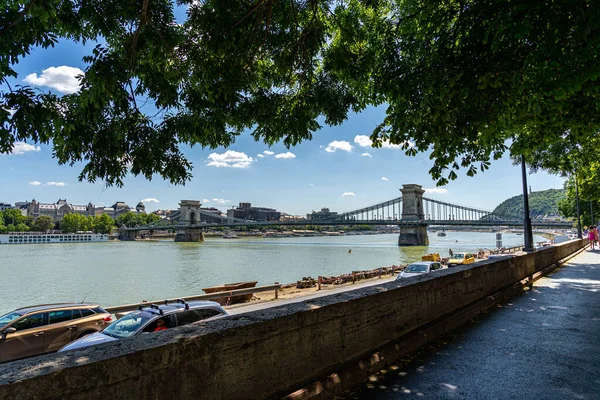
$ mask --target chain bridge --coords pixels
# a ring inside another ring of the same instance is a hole
[[[193,200],[182,200],[178,211],[172,214],[170,219],[162,220],[154,224],[120,229],[120,235],[123,240],[134,240],[140,233],[158,230],[176,230],[175,241],[194,242],[203,240],[203,230],[220,227],[234,228],[243,226],[247,227],[320,225],[320,226],[343,225],[394,225],[400,227],[399,246],[428,245],[427,226],[468,226],[491,227],[495,226],[522,227],[524,221],[493,213],[492,211],[435,200],[423,196],[425,192],[419,184],[405,184],[401,190],[402,195],[398,197],[355,210],[316,220],[298,221],[257,221],[226,217],[202,210],[200,202]],[[572,222],[540,220],[533,219],[532,226],[539,228],[572,228]]]

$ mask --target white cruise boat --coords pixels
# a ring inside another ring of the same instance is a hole
[[[108,242],[108,234],[86,233],[73,233],[63,234],[35,232],[12,232],[14,233],[0,234],[0,245],[9,244],[36,244],[59,243],[77,243],[100,242]]]

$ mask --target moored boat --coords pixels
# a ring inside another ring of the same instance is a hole
[[[11,232],[13,233],[0,234],[0,244],[42,244],[65,243],[78,243],[101,242],[108,242],[108,234],[90,233],[70,233],[64,234],[36,232]]]
[[[246,282],[242,282],[225,284],[223,285],[210,287],[201,289],[207,294],[219,292],[223,292],[240,289],[251,288],[255,287],[258,282],[256,281],[248,281]],[[244,301],[249,301],[253,296],[252,292],[249,294],[239,295],[235,295],[217,299],[213,300],[217,302],[222,305],[226,305],[238,303]]]

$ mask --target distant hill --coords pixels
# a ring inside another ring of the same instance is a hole
[[[530,213],[532,218],[548,215],[558,215],[558,201],[566,197],[564,189],[549,189],[542,191],[534,191],[529,196],[529,201]],[[522,219],[524,214],[523,209],[523,195],[519,195],[510,198],[504,201],[496,207],[493,211],[495,214],[513,219]]]

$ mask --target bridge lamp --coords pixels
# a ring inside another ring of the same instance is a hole
[[[576,195],[576,204],[577,218],[577,222],[578,238],[581,239],[582,237],[581,219],[580,210],[579,194],[578,187],[578,178],[577,173],[575,173],[575,177]]]
[[[535,251],[533,244],[533,239],[531,221],[529,207],[528,194],[527,187],[527,176],[526,169],[525,156],[521,154],[522,178],[524,202],[524,246],[523,250],[526,252],[531,252]]]

